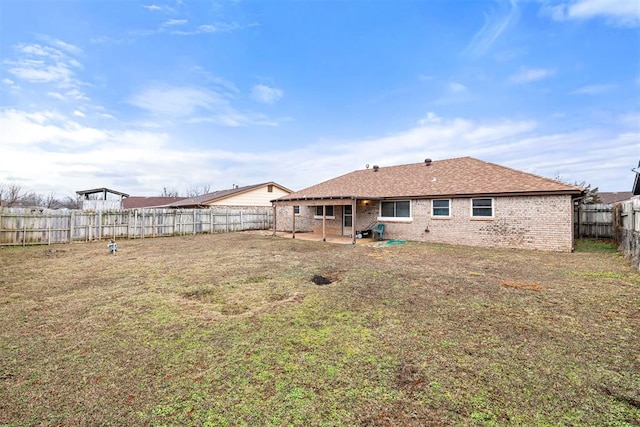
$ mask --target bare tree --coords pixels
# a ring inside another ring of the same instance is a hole
[[[566,184],[578,186],[584,190],[584,196],[581,203],[589,204],[593,204],[602,203],[599,195],[599,187],[591,188],[591,184],[587,184],[586,181],[581,181],[580,183],[576,181],[572,184],[562,179],[562,178],[558,172],[556,172],[555,180]]]
[[[75,197],[67,196],[67,197],[59,202],[59,208],[76,209],[80,209],[81,204],[80,204],[79,200]]]
[[[36,206],[41,207],[39,206],[44,206],[44,200],[43,196],[39,194],[34,192],[30,192],[23,195],[19,200],[20,203],[24,206],[30,206],[34,207]]]
[[[186,196],[189,197],[194,197],[206,194],[210,192],[210,185],[204,185],[201,189],[196,186],[193,187],[189,189],[187,189]]]
[[[599,195],[599,187],[591,188],[591,184],[586,184],[586,181],[582,181],[581,183],[576,182],[574,185],[582,188],[584,192],[584,196],[583,203],[588,204],[594,204],[602,202]]]
[[[61,203],[56,197],[55,192],[50,192],[44,199],[44,206],[48,209],[56,209],[60,208]]]
[[[7,184],[3,184],[4,190],[4,194],[3,196],[4,200],[4,204],[9,207],[15,206],[19,204],[23,196],[23,187],[15,182],[11,182]]]
[[[170,189],[166,187],[163,187],[163,190],[160,196],[163,197],[178,197],[178,191],[174,189]]]

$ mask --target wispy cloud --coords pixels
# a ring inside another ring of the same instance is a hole
[[[226,33],[240,30],[244,27],[235,22],[219,22],[190,26],[188,20],[184,19],[171,19],[164,22],[156,29],[147,29],[130,31],[130,34],[134,36],[151,36],[161,34],[168,34],[180,36],[192,36],[219,33]]]
[[[44,42],[48,40],[49,44],[32,43],[21,43],[14,45],[15,56],[3,61],[7,71],[17,79],[27,83],[49,85],[56,89],[49,92],[64,96],[77,100],[87,100],[88,98],[81,88],[87,85],[77,77],[77,71],[82,70],[82,65],[73,55],[82,55],[82,49],[63,41],[45,36],[39,36]]]
[[[200,25],[192,29],[182,30],[171,30],[170,34],[186,36],[204,34],[208,34],[222,32],[231,32],[242,28],[240,25],[234,22],[229,23],[221,22],[217,22],[213,24],[206,24]]]
[[[137,93],[128,99],[128,103],[151,113],[155,115],[173,117],[183,117],[190,116],[202,109],[209,110],[222,105],[226,105],[227,101],[217,92],[206,88],[194,86],[171,87],[163,85],[147,88]]]
[[[519,16],[519,10],[516,0],[499,0],[497,3],[497,10],[492,10],[484,15],[484,24],[480,30],[476,33],[470,43],[462,53],[464,56],[479,57],[483,56],[488,52],[491,47],[507,29],[508,27],[516,22]]]
[[[184,25],[188,23],[188,20],[184,19],[170,19],[164,22],[163,22],[162,26],[165,27],[173,26]]]
[[[440,123],[443,119],[436,114],[436,113],[432,112],[428,112],[425,118],[419,120],[419,124],[423,125],[426,124]]]
[[[543,10],[554,19],[559,21],[575,19],[581,20],[602,17],[608,24],[616,26],[640,26],[640,3],[634,0],[579,0],[570,2],[565,1],[558,5],[546,6]]]
[[[176,87],[163,84],[159,84],[144,89],[130,97],[127,101],[130,104],[146,111],[156,118],[161,119],[164,125],[173,121],[183,121],[187,123],[210,123],[230,127],[251,126],[255,125],[264,126],[279,126],[279,120],[270,119],[263,114],[254,112],[244,111],[233,105],[235,95],[227,91],[198,86],[184,86]],[[271,93],[263,99],[274,102],[277,94]]]
[[[251,96],[256,102],[267,104],[272,104],[276,102],[283,97],[284,92],[280,89],[261,84],[253,86]]]
[[[157,12],[169,14],[176,13],[175,9],[169,6],[165,5],[150,4],[148,5],[143,5],[142,7],[152,12]]]
[[[571,94],[586,95],[597,95],[609,92],[616,88],[617,86],[613,84],[601,84],[599,85],[589,85],[581,87],[569,93]]]
[[[467,87],[464,85],[460,83],[456,82],[451,82],[450,84],[449,82],[448,90],[453,93],[462,93],[467,91]]]
[[[509,81],[515,84],[524,84],[533,82],[541,80],[554,75],[556,71],[551,69],[537,68],[521,68],[518,72],[510,77]]]

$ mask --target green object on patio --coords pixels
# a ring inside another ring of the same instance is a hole
[[[390,240],[385,241],[386,245],[394,245],[405,244],[406,242],[405,240],[395,239],[390,239]]]
[[[384,236],[385,224],[381,223],[378,223],[372,230],[372,236],[373,240],[383,240]],[[378,235],[379,239],[376,238],[376,235]]]

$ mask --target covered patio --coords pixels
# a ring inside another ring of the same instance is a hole
[[[284,198],[272,201],[273,205],[273,235],[287,235],[287,237],[346,244],[357,244],[361,241],[371,241],[371,237],[363,239],[357,237],[360,230],[357,225],[367,221],[367,217],[361,217],[363,210],[371,208],[373,200],[369,198],[362,198],[355,196],[345,196],[341,197],[304,197]],[[313,231],[301,230],[296,223],[296,209],[302,207],[313,207],[318,209],[314,219],[321,223]],[[287,232],[277,231],[278,215],[278,208],[292,209],[287,213],[291,221],[291,231]],[[334,208],[339,208],[340,214],[327,213],[329,207],[332,213]],[[339,231],[336,227],[338,221],[340,225]],[[327,226],[330,221],[333,227]]]

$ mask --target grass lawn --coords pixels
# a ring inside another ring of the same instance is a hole
[[[619,254],[591,241],[581,245],[575,253],[554,253],[413,243],[383,247],[340,245],[270,237],[257,232],[120,241],[118,254],[109,256],[106,242],[54,246],[0,249],[0,425],[18,426],[33,425],[189,425],[414,426],[437,425],[569,425],[640,426],[640,276]],[[319,286],[311,280],[317,275],[333,283]]]

